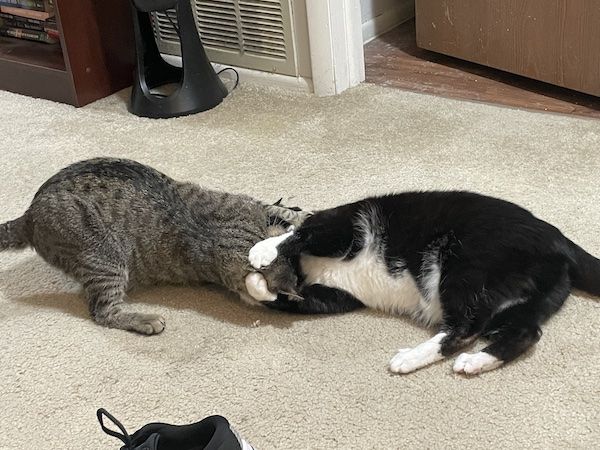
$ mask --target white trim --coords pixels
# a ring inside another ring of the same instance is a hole
[[[315,94],[319,96],[336,95],[364,80],[364,56],[362,40],[360,0],[306,0],[312,74],[312,78]]]
[[[269,87],[277,87],[292,91],[307,93],[313,93],[312,80],[302,77],[296,77],[254,70],[216,63],[211,63],[217,72],[227,67],[232,67],[240,74],[240,83],[247,83],[256,84]],[[176,66],[181,67],[182,63],[182,59],[180,56],[163,54],[162,57],[168,62]]]
[[[362,35],[363,43],[365,44],[376,38],[378,36],[390,30],[396,26],[410,19],[415,16],[415,5],[413,1],[401,3],[401,5],[393,9],[388,10],[362,24]]]
[[[364,46],[361,25],[362,18],[361,11],[361,5],[360,0],[354,0],[346,10],[347,34],[348,32],[347,47],[347,51],[350,56],[348,61],[350,77],[350,86],[355,86],[365,80],[365,71]]]
[[[311,79],[302,77],[296,77],[267,72],[259,71],[243,68],[233,67],[238,72],[240,76],[240,82],[246,82],[267,87],[274,87],[283,88],[287,90],[306,93],[313,93],[313,84]],[[213,64],[216,71],[232,66],[217,64]]]
[[[330,0],[307,0],[306,5],[307,13],[310,49],[310,55],[314,90],[316,95],[334,95],[336,91],[333,57],[331,26],[329,21],[330,13]]]

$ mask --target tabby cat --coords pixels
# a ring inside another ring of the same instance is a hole
[[[307,213],[273,205],[267,205],[247,196],[204,189],[194,184],[178,182],[148,166],[126,159],[99,158],[76,163],[63,169],[44,183],[37,192],[29,208],[23,216],[0,225],[0,250],[33,247],[41,257],[77,280],[83,285],[92,317],[98,324],[148,334],[161,333],[166,323],[162,316],[137,311],[125,302],[126,292],[135,286],[159,283],[214,283],[224,286],[249,302],[274,298],[267,290],[269,284],[292,288],[298,283],[292,270],[283,262],[265,279],[248,265],[247,254],[253,244],[267,237],[283,233],[290,225],[299,225]]]
[[[265,303],[272,308],[299,313],[337,313],[367,306],[390,312],[407,314],[423,324],[435,326],[438,332],[429,340],[415,347],[400,350],[389,363],[392,372],[409,373],[453,354],[482,336],[490,340],[491,344],[478,353],[462,353],[455,361],[454,372],[474,374],[493,369],[519,356],[539,340],[541,334],[540,325],[561,308],[573,287],[596,296],[600,296],[600,261],[567,238],[556,228],[513,203],[468,192],[411,192],[394,195],[375,197],[316,213],[295,231],[257,243],[251,250],[249,259],[255,268],[267,276],[273,262],[280,265],[287,261],[296,267],[303,280],[298,291],[301,299],[280,293],[276,301]]]

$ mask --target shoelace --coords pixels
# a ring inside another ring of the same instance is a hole
[[[103,431],[109,435],[117,438],[121,440],[124,444],[127,449],[133,449],[133,446],[131,438],[124,426],[113,416],[109,413],[103,408],[97,409],[97,417]],[[104,424],[104,416],[106,416],[114,425],[118,427],[122,434],[108,428]]]

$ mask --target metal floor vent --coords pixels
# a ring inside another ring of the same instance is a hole
[[[287,75],[298,75],[295,61],[290,0],[191,0],[198,30],[210,60],[214,62]],[[177,24],[175,9],[152,14],[152,21],[159,50],[164,54],[180,55],[179,39],[167,15]]]

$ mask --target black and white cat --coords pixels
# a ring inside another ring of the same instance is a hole
[[[481,336],[490,340],[491,344],[478,353],[462,353],[454,363],[454,372],[472,374],[491,370],[517,357],[538,341],[541,335],[540,325],[560,309],[573,287],[594,295],[600,295],[600,261],[569,240],[556,228],[513,203],[473,193],[451,191],[447,192],[412,192],[371,198],[315,213],[295,231],[257,243],[249,253],[250,264],[264,273],[268,273],[268,266],[278,258],[288,258],[297,268],[302,281],[298,290],[301,301],[280,293],[275,301],[264,301],[268,307],[296,313],[339,313],[366,306],[393,313],[408,314],[424,325],[437,327],[438,332],[429,340],[413,348],[402,349],[390,361],[390,370],[397,373],[409,373],[453,354]]]

